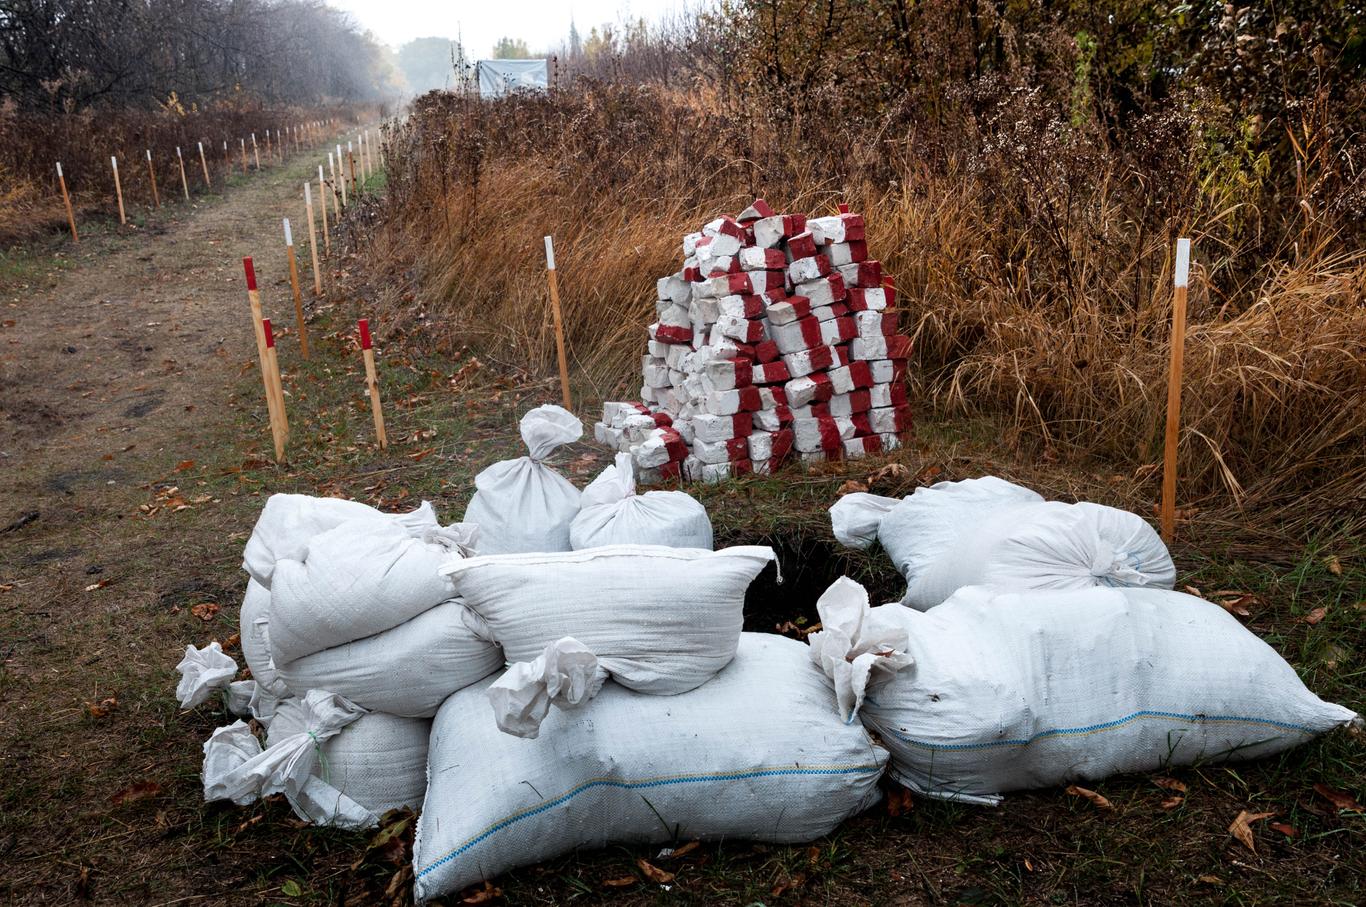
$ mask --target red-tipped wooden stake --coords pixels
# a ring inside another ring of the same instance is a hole
[[[185,200],[190,201],[190,194],[188,190],[188,184],[181,149],[178,145],[176,148],[177,160],[182,183],[182,188]]]
[[[314,210],[311,195],[310,183],[305,180],[304,187],[311,259],[315,292],[315,297],[320,297],[322,293],[321,273],[317,245],[317,236],[315,225]],[[326,208],[324,204],[323,209],[325,216]]]
[[[73,242],[79,243],[79,237],[74,217],[74,213],[60,162],[56,162],[56,169],[70,227],[73,238]]]
[[[255,169],[259,172],[261,169],[259,150],[255,133],[253,131],[250,135],[253,146],[252,151],[255,164]]]
[[[838,203],[838,210],[840,214],[846,214],[850,212],[850,206],[846,203]]]
[[[381,404],[371,338],[367,319],[358,319],[358,326],[360,341],[366,372],[366,379],[370,397],[373,416],[378,442],[381,449],[387,448],[387,441]]]
[[[272,387],[275,395],[278,417],[283,438],[287,443],[289,436],[289,429],[283,393],[282,378],[278,362],[278,357],[271,322],[269,318],[263,318],[262,323],[263,334],[266,342],[267,362],[270,371]]]
[[[121,224],[126,225],[126,217],[116,156],[111,156],[111,161]]]
[[[307,332],[302,303],[302,298],[299,281],[297,263],[290,222],[288,218],[283,218],[283,224],[291,286],[296,315],[296,321],[299,331],[301,355],[305,361],[309,359]]]
[[[320,205],[322,218],[324,247],[326,251],[330,253],[330,231],[328,219],[328,208],[326,194],[326,183],[324,177],[323,169],[320,163],[318,170],[318,174],[320,197]]]
[[[203,141],[197,142],[202,167],[205,180],[206,188],[211,188],[212,184],[203,146]]]
[[[152,155],[149,148],[146,151],[146,157],[154,203],[157,208],[161,208]]]
[[[246,256],[243,260],[255,339],[258,347],[258,356],[266,398],[269,418],[277,462],[284,462],[284,437],[280,427],[267,351],[259,293],[252,259]]]
[[[552,236],[547,235],[544,239],[545,243],[546,263],[557,347],[557,351],[564,408],[572,409],[565,342],[558,288]]]
[[[1164,450],[1163,492],[1160,513],[1161,532],[1165,542],[1170,544],[1174,539],[1175,510],[1182,382],[1190,252],[1190,239],[1180,237],[1177,241],[1175,267],[1169,381]]]

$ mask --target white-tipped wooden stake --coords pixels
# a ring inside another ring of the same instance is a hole
[[[185,200],[190,201],[190,194],[188,190],[188,184],[181,149],[178,145],[176,148],[177,160],[182,183],[182,188]]]
[[[321,270],[320,271],[317,243],[317,235],[315,227],[314,210],[311,195],[310,182],[304,181],[307,220],[309,233],[309,242],[314,283],[316,297],[320,297],[322,293]],[[323,204],[323,211],[325,217],[327,207]]]
[[[326,195],[326,183],[324,177],[323,169],[320,163],[318,169],[318,174],[320,197],[320,205],[322,218],[324,249],[330,254],[330,238],[328,216],[328,207]]]
[[[255,166],[255,168],[258,172],[261,170],[261,166],[259,154],[259,149],[255,133],[253,131],[250,135],[252,142],[252,149]]]
[[[347,184],[344,160],[341,153],[341,147],[339,143],[336,146],[338,176],[340,177],[341,202],[344,207],[347,203]]]
[[[150,149],[146,149],[146,159],[149,172],[149,176],[155,207],[161,208],[152,155]]]
[[[309,357],[307,333],[302,303],[302,296],[299,281],[296,255],[289,218],[283,218],[283,228],[287,253],[287,258],[292,292],[296,315],[296,322],[299,332],[301,355],[306,361]]]
[[[558,361],[559,367],[563,400],[563,404],[566,409],[571,409],[571,399],[565,342],[558,288],[552,236],[547,235],[544,239],[545,243],[546,263],[554,324],[556,335]]]
[[[381,449],[387,448],[387,441],[381,404],[371,338],[367,319],[359,319],[358,326],[361,346],[365,365],[367,385],[369,392],[377,438]]]
[[[79,237],[74,216],[73,208],[63,173],[61,162],[56,162],[56,169],[67,215],[74,242],[79,243]]]
[[[121,224],[126,225],[126,216],[116,156],[111,156],[111,161],[118,205],[120,220]]]
[[[1164,539],[1169,545],[1174,538],[1180,418],[1190,252],[1190,238],[1179,238],[1177,242],[1175,267],[1169,381],[1164,450],[1163,490],[1160,514],[1161,531]]]
[[[340,203],[338,199],[336,163],[333,154],[330,150],[327,155],[329,172],[331,179],[331,188],[330,193],[334,215],[339,221],[340,217]],[[329,244],[330,249],[330,239]]]
[[[352,141],[348,141],[347,146],[346,170],[350,173],[348,177],[344,172],[344,177],[350,180],[351,194],[359,194],[356,169],[356,160]]]
[[[266,398],[270,425],[273,439],[277,464],[284,461],[284,436],[277,411],[276,400],[267,351],[261,304],[253,263],[251,257],[245,257],[243,261],[255,338],[258,349],[258,356]]]
[[[265,129],[265,138],[267,153],[267,162],[274,162],[274,155],[272,146],[271,133],[270,129]]]
[[[247,158],[244,139],[239,139],[241,147],[241,161],[244,176],[249,173],[248,160]]]
[[[205,180],[206,188],[211,188],[212,184],[203,146],[203,141],[197,143],[202,168]]]

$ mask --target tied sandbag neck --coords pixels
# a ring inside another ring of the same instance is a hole
[[[591,699],[601,688],[607,676],[606,671],[600,668],[597,656],[586,646],[569,635],[546,646],[541,655],[532,661],[515,663],[489,687],[487,693],[499,728],[506,733],[528,739],[536,739],[552,704],[561,708],[573,708]]]
[[[867,592],[862,585],[847,577],[841,577],[830,586],[816,603],[822,629],[808,637],[812,659],[834,683],[838,708],[844,721],[851,724],[857,716],[870,686],[890,679],[892,675],[915,664],[909,652],[910,640],[908,628],[891,616],[873,612]]]
[[[548,404],[529,410],[520,420],[519,429],[531,462],[542,463],[547,459],[561,446],[578,440],[583,434],[582,422],[565,408]]]

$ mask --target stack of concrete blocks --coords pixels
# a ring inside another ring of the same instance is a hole
[[[791,457],[806,464],[896,449],[913,428],[903,380],[911,341],[897,332],[893,283],[882,274],[880,261],[868,259],[863,216],[846,212],[820,217],[775,213],[761,198],[737,217],[722,216],[683,238],[683,269],[657,282],[656,322],[649,326],[648,352],[642,357],[641,403],[608,402],[594,432],[598,442],[633,455],[643,483],[678,477],[712,482],[745,473],[770,474]]]

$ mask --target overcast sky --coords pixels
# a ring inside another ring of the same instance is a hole
[[[362,27],[370,30],[382,41],[395,47],[415,38],[434,36],[454,39],[461,34],[472,58],[487,57],[496,41],[503,36],[524,39],[533,53],[557,45],[568,33],[571,14],[581,34],[586,37],[591,27],[607,22],[617,22],[625,16],[655,21],[669,13],[697,7],[696,0],[523,0],[328,0],[329,4],[351,13]]]

